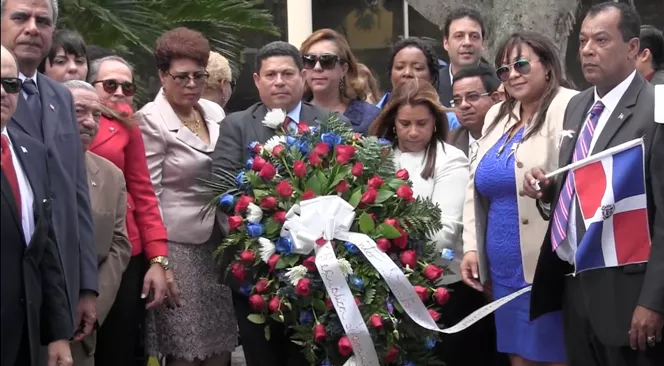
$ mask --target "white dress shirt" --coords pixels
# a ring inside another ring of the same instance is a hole
[[[604,108],[599,118],[591,142],[589,150],[589,156],[593,154],[593,150],[598,139],[606,125],[610,117],[635,77],[637,71],[633,71],[629,76],[603,97],[600,98],[595,87],[594,92],[594,102],[588,111],[587,116],[588,116],[594,105],[599,101],[603,102]],[[559,258],[572,264],[575,264],[575,254],[578,246],[577,237],[576,209],[571,209],[568,221],[567,234],[566,242],[563,242],[556,250],[557,254]],[[571,208],[576,207],[576,195],[572,195]],[[584,125],[589,121],[587,117]],[[583,129],[583,126],[578,133],[580,134]]]
[[[3,128],[1,134],[7,136],[9,143],[12,156],[12,160],[18,183],[21,202],[21,219],[24,236],[27,246],[29,244],[34,232],[35,228],[33,207],[34,195],[28,180],[17,157],[16,148],[8,134],[6,128]]]

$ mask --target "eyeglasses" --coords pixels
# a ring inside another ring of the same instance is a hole
[[[117,91],[118,87],[122,87],[122,92],[125,96],[130,97],[134,95],[136,91],[136,86],[131,82],[120,82],[114,79],[108,79],[106,80],[98,80],[92,83],[93,85],[98,83],[102,83],[103,90],[108,94],[112,94]]]
[[[470,93],[465,96],[466,97],[460,96],[455,97],[450,101],[452,108],[459,106],[463,103],[464,100],[470,103],[474,103],[480,100],[481,97],[488,96],[491,94],[487,92],[488,93],[481,93],[483,94],[475,93]]]
[[[15,94],[17,93],[21,90],[22,82],[19,78],[0,78],[0,82],[2,86],[6,93],[11,94]]]
[[[338,55],[328,54],[323,54],[319,56],[311,54],[307,54],[302,56],[303,64],[304,69],[312,69],[316,67],[316,63],[320,63],[321,68],[325,70],[329,70],[335,67],[337,62],[341,62],[342,60]]]
[[[502,66],[496,70],[496,75],[501,81],[506,82],[509,78],[510,72],[512,68],[522,75],[526,75],[530,73],[531,69],[531,61],[525,59],[521,59],[514,62],[514,63]],[[537,62],[536,60],[532,62]]]
[[[166,73],[171,76],[174,81],[181,86],[187,85],[191,79],[197,86],[203,83],[209,76],[208,72],[201,71],[191,73],[187,73],[183,72],[183,73],[172,74],[169,72]]]

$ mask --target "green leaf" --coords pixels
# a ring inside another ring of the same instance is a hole
[[[248,320],[255,324],[264,324],[265,322],[265,317],[261,314],[251,314],[247,316],[247,318]]]
[[[373,288],[367,288],[364,295],[363,303],[367,305],[369,305],[374,301],[375,293],[376,295],[376,290]]]
[[[370,215],[369,215],[365,212],[360,215],[359,220],[360,231],[365,234],[369,234],[370,233],[375,229],[375,224],[373,220]]]
[[[338,183],[347,178],[350,174],[351,167],[344,167],[335,175],[330,184],[330,187],[335,187]]]
[[[295,265],[299,262],[300,258],[300,256],[298,255],[291,255],[285,257],[285,260],[289,267],[291,267]]]
[[[264,329],[264,333],[265,339],[269,341],[271,337],[270,327],[268,324]]]
[[[287,267],[288,265],[288,263],[284,257],[281,257],[277,263],[275,267],[277,268],[275,269],[283,269]]]
[[[361,199],[362,193],[361,189],[359,188],[352,193],[352,194],[348,202],[350,202],[348,203],[354,207],[357,207]]]
[[[385,202],[388,199],[394,195],[394,192],[388,189],[380,189],[377,197],[375,203],[378,204]]]
[[[257,189],[253,189],[254,196],[257,202],[259,202],[265,197],[269,195],[269,191],[267,190]]]
[[[273,237],[277,235],[277,234],[280,230],[280,224],[272,219],[273,218],[268,218],[265,226],[266,228],[266,235],[269,237]]]
[[[320,187],[318,192],[315,192],[317,195],[324,194],[322,193],[328,189],[327,182],[328,184],[328,178],[326,174],[322,171],[318,170],[316,173],[317,178],[320,183]]]
[[[401,186],[405,184],[406,184],[406,182],[402,180],[397,178],[394,178],[387,181],[387,185],[394,190],[398,189]]]
[[[320,195],[321,189],[321,182],[317,176],[313,175],[307,180],[306,185],[305,185],[307,189],[311,189],[312,191],[318,195]]]
[[[327,306],[323,300],[319,299],[314,299],[313,301],[313,305],[314,309],[320,312],[327,312],[328,310]]]
[[[283,323],[284,321],[284,317],[282,313],[272,313],[270,317],[277,322]]]
[[[395,239],[401,237],[402,234],[394,227],[390,225],[386,224],[383,223],[378,226],[377,231],[380,236],[389,239]]]

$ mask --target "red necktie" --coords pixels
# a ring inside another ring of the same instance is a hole
[[[12,156],[8,139],[6,135],[1,135],[0,145],[1,151],[1,162],[2,170],[6,177],[13,192],[16,202],[18,213],[21,217],[21,199],[19,187],[16,172],[14,168]]]

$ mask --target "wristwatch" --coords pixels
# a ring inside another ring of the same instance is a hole
[[[170,269],[170,264],[168,258],[165,256],[157,256],[151,259],[150,258],[149,264],[151,265],[156,263],[158,264],[166,271]]]

